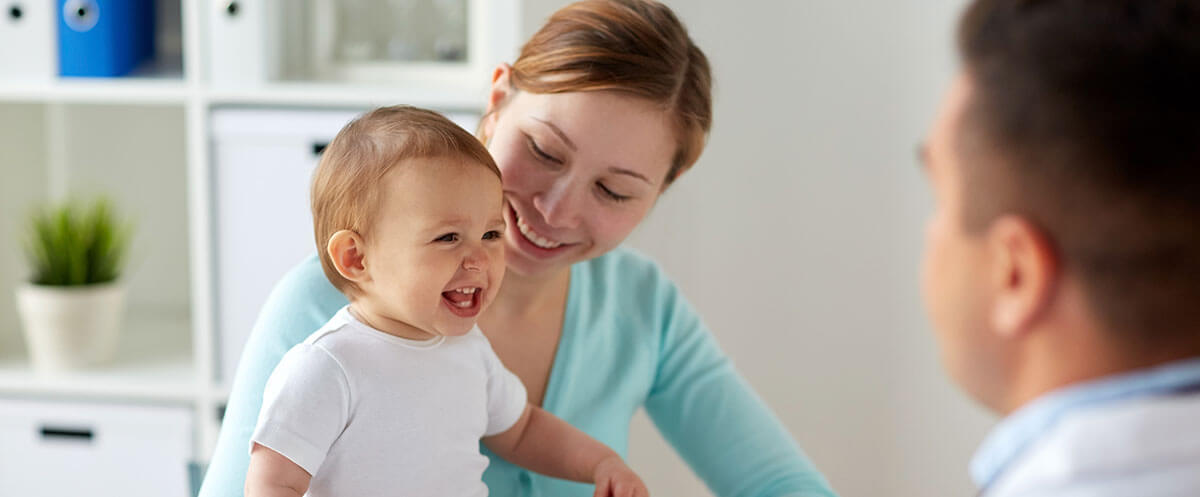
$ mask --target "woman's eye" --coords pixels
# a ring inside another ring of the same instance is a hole
[[[542,160],[557,164],[562,164],[561,160],[546,153],[539,147],[537,145],[532,138],[527,139],[530,151],[537,157]]]
[[[602,183],[598,182],[596,184],[601,191],[603,195],[617,202],[622,202],[630,199],[631,197],[626,195],[622,195],[615,192],[611,190]]]
[[[483,235],[482,239],[487,240],[492,240],[501,238],[502,234],[496,230],[492,230],[487,232]]]
[[[454,242],[458,241],[459,237],[457,233],[448,233],[438,237],[433,241],[438,242]]]

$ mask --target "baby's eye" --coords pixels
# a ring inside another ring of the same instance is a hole
[[[487,240],[499,239],[502,235],[500,231],[495,230],[491,230],[484,234],[482,239]]]
[[[433,241],[438,242],[445,242],[449,243],[458,241],[459,237],[458,233],[448,233],[440,236]]]

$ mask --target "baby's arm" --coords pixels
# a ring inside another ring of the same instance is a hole
[[[562,420],[535,406],[527,405],[524,412],[515,424],[506,431],[483,439],[484,443],[490,450],[508,461],[536,472],[558,478],[596,484],[595,496],[646,497],[648,492],[644,484],[613,450]]]
[[[312,477],[301,467],[282,455],[267,447],[254,443],[251,452],[249,467],[244,490],[246,497],[301,497],[307,491]]]

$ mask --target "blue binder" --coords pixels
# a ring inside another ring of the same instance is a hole
[[[152,57],[154,52],[154,0],[59,0],[59,32],[60,75],[83,77],[113,77],[127,74],[144,61]]]

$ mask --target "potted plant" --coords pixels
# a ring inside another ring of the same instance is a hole
[[[125,289],[119,281],[131,231],[128,225],[119,222],[109,200],[100,198],[88,203],[70,201],[36,208],[31,212],[26,235],[26,253],[33,270],[31,280],[17,289],[17,304],[33,369],[49,372],[83,368],[110,360],[114,354],[125,300]]]

